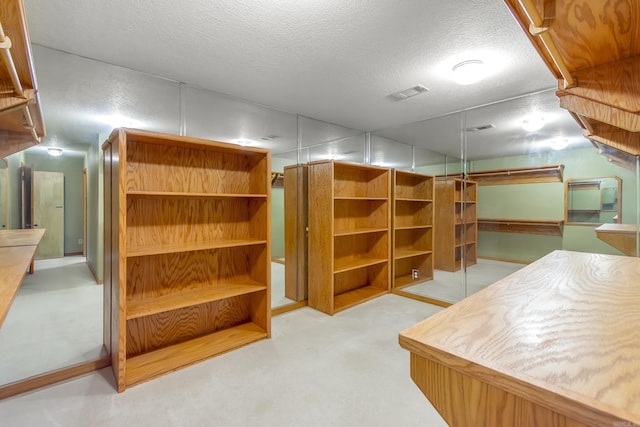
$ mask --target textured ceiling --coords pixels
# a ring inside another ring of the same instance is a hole
[[[32,43],[168,79],[232,96],[289,113],[299,114],[361,131],[372,131],[393,128],[485,104],[553,88],[557,84],[501,0],[403,1],[375,0],[241,0],[237,1],[207,0],[172,1],[86,0],[24,0]],[[54,133],[63,127],[59,121],[72,118],[64,105],[58,105],[66,89],[48,74],[57,73],[58,79],[74,81],[74,72],[71,66],[64,72],[41,68],[37,70],[47,126]],[[449,72],[454,64],[467,59],[482,59],[493,70],[482,82],[469,86],[459,86],[451,81]],[[103,98],[92,100],[93,110],[118,110],[119,98],[135,97],[135,81],[119,85],[115,76],[98,74],[98,78],[108,82],[109,94],[95,92]],[[417,85],[427,86],[429,92],[401,101],[390,99],[389,94]],[[33,52],[38,69],[38,55],[46,55],[46,48]],[[266,124],[255,124],[256,132],[268,130]],[[86,106],[76,105],[76,110],[86,110]],[[574,123],[572,132],[580,134]]]

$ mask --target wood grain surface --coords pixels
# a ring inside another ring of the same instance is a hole
[[[399,334],[401,346],[422,357],[554,411],[586,425],[609,425],[622,421],[640,424],[640,330],[637,326],[640,322],[640,259],[636,258],[562,251],[555,251],[502,280]]]
[[[37,246],[24,246],[0,247],[0,326],[1,326],[21,285],[27,270],[32,260]]]
[[[0,230],[0,247],[23,246],[37,246],[40,242],[45,232],[45,229],[16,229],[12,230]]]

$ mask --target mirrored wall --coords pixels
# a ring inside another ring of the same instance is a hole
[[[623,161],[602,155],[584,136],[569,113],[560,109],[553,89],[375,132],[365,132],[266,107],[188,85],[36,46],[33,51],[49,138],[41,145],[0,162],[0,213],[5,228],[20,228],[20,165],[32,165],[38,170],[64,173],[66,204],[65,259],[80,259],[80,263],[43,260],[33,276],[27,278],[0,332],[0,384],[5,384],[102,357],[102,299],[102,214],[103,204],[101,144],[115,127],[125,126],[266,148],[272,151],[271,281],[273,314],[303,306],[308,298],[308,213],[314,207],[309,198],[308,164],[325,160],[375,166],[428,176],[433,189],[415,197],[430,208],[418,209],[418,216],[430,218],[420,230],[392,236],[410,249],[416,242],[431,241],[430,247],[413,258],[406,256],[390,273],[410,271],[416,277],[392,288],[394,293],[442,305],[454,303],[557,249],[637,257],[637,229],[639,210],[637,159],[628,157]],[[68,277],[47,288],[34,279],[43,275]],[[61,159],[49,158],[45,148],[59,145],[64,151]],[[533,130],[535,116],[542,118],[543,127]],[[85,194],[78,181],[86,179]]]

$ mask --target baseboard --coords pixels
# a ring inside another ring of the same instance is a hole
[[[273,308],[272,307],[271,312],[272,316],[275,316],[281,314],[301,308],[307,306],[307,300],[303,300],[303,301],[298,302],[279,307]]]
[[[476,258],[481,259],[490,260],[504,262],[514,263],[526,265],[530,264],[532,262],[527,261],[517,260],[513,260],[501,258],[491,257],[481,257],[479,256]]]
[[[283,259],[279,258],[272,257],[271,260],[271,261],[276,263],[283,264],[284,266],[285,262]]]
[[[452,303],[447,302],[419,295],[408,292],[398,289],[392,289],[391,292],[393,294],[405,297],[419,301],[446,308],[452,305]]]
[[[109,355],[105,356],[95,360],[81,363],[64,368],[52,371],[8,384],[0,387],[0,399],[3,399],[50,385],[76,377],[111,365],[111,359]]]
[[[104,280],[100,279],[98,279],[97,275],[93,268],[91,264],[87,261],[87,265],[95,280],[97,284],[102,285],[104,282]]]

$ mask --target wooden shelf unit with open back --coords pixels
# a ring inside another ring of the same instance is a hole
[[[308,303],[312,307],[330,315],[388,292],[390,276],[390,169],[331,161],[318,161],[309,164],[309,222]]]
[[[436,269],[448,271],[459,271],[463,266],[463,260],[466,267],[477,263],[477,182],[458,178],[438,177],[435,182],[436,198],[435,231],[435,252],[434,265]]]
[[[393,257],[393,277],[392,288],[397,289],[433,279],[433,219],[434,177],[406,171],[393,170]]]
[[[104,145],[105,207],[105,282],[104,295],[105,345],[112,355],[112,365],[119,391],[162,374],[270,336],[270,153],[266,150],[246,148],[224,143],[129,129],[115,129]]]

